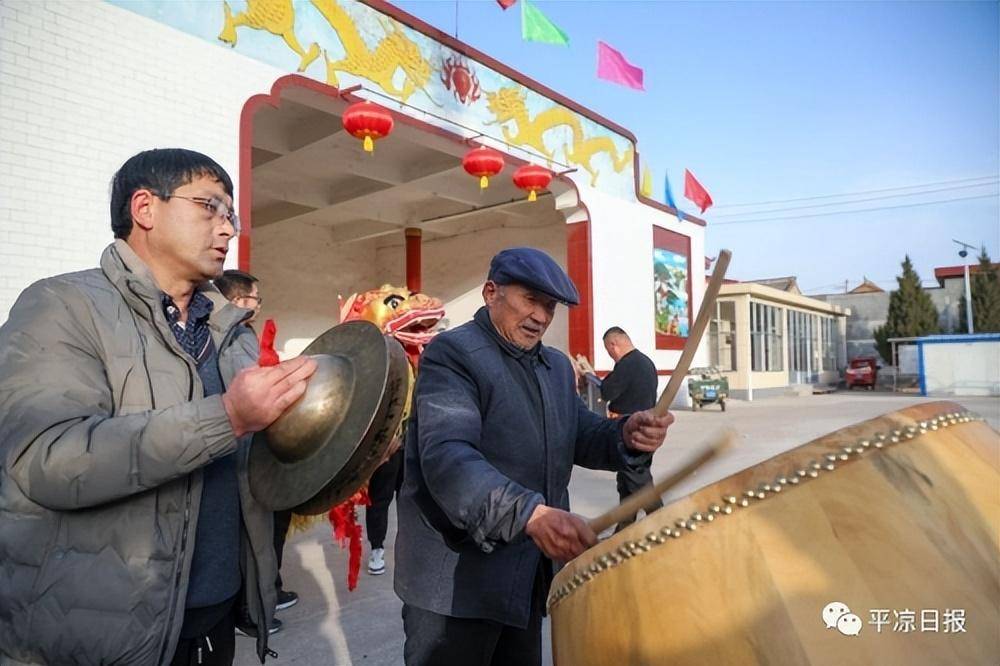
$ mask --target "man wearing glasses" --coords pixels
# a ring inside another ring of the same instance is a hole
[[[272,544],[273,516],[257,504],[248,488],[247,465],[251,434],[267,427],[302,394],[316,363],[303,357],[265,368],[256,366],[257,340],[243,323],[248,313],[231,305],[208,281],[220,275],[230,242],[239,232],[229,175],[212,159],[186,149],[146,150],[126,161],[111,181],[111,227],[116,240],[103,252],[99,268],[40,280],[21,293],[0,333],[0,563],[0,664],[33,663],[232,664],[234,651],[234,614],[241,596],[256,627],[268,627],[274,613],[276,565]],[[267,631],[257,631],[257,652],[262,661],[267,653]]]

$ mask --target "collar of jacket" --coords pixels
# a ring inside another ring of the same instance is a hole
[[[544,346],[540,342],[530,349],[522,349],[504,338],[496,329],[490,317],[487,306],[483,306],[474,314],[474,320],[498,345],[505,353],[514,358],[519,359],[526,356],[530,358],[534,357],[547,367],[552,368],[549,360],[544,352]]]
[[[102,254],[100,265],[103,272],[123,296],[135,314],[155,324],[161,321],[166,324],[161,301],[163,292],[158,286],[152,273],[147,266],[124,240],[116,239]],[[231,304],[211,282],[205,281],[196,288],[213,303],[213,308],[209,318],[209,326],[217,335],[225,332],[251,315],[251,311]]]

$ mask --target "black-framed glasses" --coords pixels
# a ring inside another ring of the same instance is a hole
[[[239,235],[241,230],[240,221],[238,216],[224,200],[214,196],[209,198],[201,197],[191,197],[175,194],[162,195],[157,193],[157,196],[165,201],[171,198],[177,198],[192,202],[199,205],[214,216],[230,223],[234,230],[234,235]]]

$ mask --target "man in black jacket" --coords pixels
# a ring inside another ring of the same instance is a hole
[[[423,355],[405,447],[405,474],[398,507],[399,527],[396,543],[395,591],[403,601],[404,657],[407,665],[531,665],[541,663],[541,619],[555,561],[569,561],[595,543],[597,537],[582,518],[568,511],[568,485],[573,464],[612,471],[643,460],[662,443],[673,417],[640,412],[626,419],[603,419],[586,408],[575,391],[573,370],[566,355],[540,344],[559,303],[577,305],[579,296],[571,280],[548,254],[529,248],[512,248],[495,255],[483,291],[485,304],[467,324],[436,336]]]
[[[604,332],[603,341],[607,352],[615,362],[614,370],[605,377],[601,385],[601,397],[607,402],[610,415],[625,415],[651,409],[656,403],[657,377],[656,367],[650,358],[635,348],[628,334],[622,328],[615,326]],[[617,487],[620,499],[624,499],[652,481],[650,469],[652,455],[648,459],[636,464],[630,464],[624,469],[617,472]],[[646,515],[662,507],[662,501],[658,498],[645,508]],[[624,521],[617,526],[617,532],[636,520],[634,515],[630,520]]]

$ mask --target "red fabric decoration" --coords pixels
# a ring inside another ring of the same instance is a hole
[[[503,10],[505,10],[509,8],[515,4],[517,0],[496,0]]]
[[[268,319],[265,323],[261,336],[259,344],[259,367],[265,367],[279,364],[280,360],[274,349],[274,342],[276,335],[276,326],[273,319]]]
[[[342,116],[343,125],[346,131],[357,138],[362,139],[365,152],[373,152],[374,146],[373,140],[382,138],[391,133],[394,123],[392,115],[385,109],[369,101],[363,101],[352,104],[347,108]]]
[[[463,158],[462,164],[465,171],[471,175],[480,178],[480,189],[488,188],[488,178],[496,175],[504,169],[504,159],[500,153],[485,146],[481,146],[469,151]]]
[[[537,197],[536,193],[547,188],[552,179],[552,173],[543,167],[531,164],[527,164],[518,168],[513,175],[513,181],[516,186],[521,189],[529,192],[528,201],[535,201]]]
[[[710,195],[707,191],[695,178],[689,170],[685,170],[685,183],[684,196],[697,205],[702,213],[714,204]]]
[[[360,490],[347,500],[331,509],[328,515],[333,531],[333,538],[340,543],[341,548],[348,547],[349,551],[348,574],[348,588],[351,592],[356,588],[360,569],[362,546],[362,526],[357,522],[356,506],[370,506],[371,502],[366,487]]]

